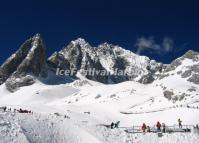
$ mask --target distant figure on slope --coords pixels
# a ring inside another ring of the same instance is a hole
[[[115,123],[115,128],[118,128],[120,123],[120,121],[119,121]]]
[[[142,130],[144,133],[147,128],[146,124],[144,122],[142,126]]]
[[[147,132],[151,132],[150,127],[151,126],[147,126]]]
[[[110,129],[114,129],[115,124],[112,122],[110,127],[112,128]]]
[[[199,130],[199,127],[197,123],[196,125],[196,129]]]
[[[166,127],[165,123],[162,123],[162,132],[165,133],[166,131]]]
[[[199,133],[199,127],[197,123],[196,126],[194,128],[197,133]]]
[[[179,117],[178,122],[179,128],[182,128],[182,122]]]
[[[4,108],[3,106],[3,111],[5,112],[7,108],[6,105]]]
[[[156,125],[158,131],[161,131],[161,125],[159,121],[158,121]]]

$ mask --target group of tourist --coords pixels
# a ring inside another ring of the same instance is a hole
[[[24,109],[19,108],[21,109],[15,109],[15,107],[12,111],[12,108],[8,108],[5,106],[1,107],[0,108],[1,110],[2,108],[3,112],[10,111],[21,113],[34,113],[30,110]]]

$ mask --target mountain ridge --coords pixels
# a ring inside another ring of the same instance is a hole
[[[167,72],[174,70],[179,66],[184,59],[191,59],[194,61],[198,62],[199,57],[199,53],[195,51],[191,50],[187,51],[184,55],[178,58],[169,64],[163,64],[151,59],[146,56],[141,56],[136,54],[117,45],[110,44],[106,42],[98,45],[97,47],[93,47],[87,42],[83,38],[79,38],[70,42],[69,44],[65,46],[59,51],[53,53],[50,57],[46,58],[46,47],[42,38],[40,34],[36,34],[36,35],[29,39],[25,41],[17,51],[11,56],[1,65],[0,72],[0,84],[5,83],[8,89],[13,92],[20,87],[29,85],[33,84],[36,78],[43,77],[47,77],[49,70],[55,74],[57,68],[64,70],[71,70],[74,68],[78,70],[75,73],[71,78],[76,78],[78,73],[83,74],[82,70],[95,69],[101,71],[105,71],[110,74],[105,76],[97,75],[85,75],[85,77],[89,79],[107,84],[118,83],[125,81],[131,80],[146,84],[152,83],[155,79],[167,77]],[[196,66],[190,68],[190,70],[185,73],[190,75],[191,69],[195,71],[194,75],[189,80],[194,82],[195,84],[199,84],[198,78],[198,70],[199,72],[198,64],[194,65]],[[133,73],[129,76],[128,74],[122,75],[115,75],[113,74],[115,70],[124,70]]]

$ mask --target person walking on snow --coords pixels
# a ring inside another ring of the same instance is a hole
[[[113,129],[115,124],[112,122],[110,127],[112,128],[110,129]]]
[[[162,123],[162,132],[165,133],[166,131],[166,127],[165,123]]]
[[[7,106],[3,107],[4,113],[6,111],[7,107],[5,107]]]
[[[151,132],[150,126],[147,126],[147,132]]]
[[[120,121],[117,121],[115,124],[115,128],[118,128],[120,123]]]
[[[178,122],[179,128],[182,128],[182,122],[179,117]]]
[[[199,127],[197,123],[196,125],[196,129],[199,130]]]

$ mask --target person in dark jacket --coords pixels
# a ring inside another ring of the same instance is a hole
[[[199,127],[197,123],[196,125],[196,129],[198,129],[199,131]]]
[[[147,126],[147,132],[151,132],[150,126]]]
[[[3,109],[4,113],[5,112],[7,108],[6,105]]]
[[[120,123],[120,121],[119,121],[115,123],[115,128],[118,128]]]
[[[182,122],[180,118],[179,117],[178,122],[179,128],[182,128]]]
[[[112,121],[110,128],[111,126],[111,129],[113,129],[115,125]]]
[[[162,132],[165,133],[166,131],[166,127],[165,123],[162,123]]]

